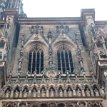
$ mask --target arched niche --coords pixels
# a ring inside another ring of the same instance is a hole
[[[73,95],[73,91],[71,87],[69,85],[66,90],[67,96],[68,97],[72,97]]]
[[[79,97],[83,96],[82,95],[82,89],[78,86],[76,86],[76,95]]]
[[[60,86],[58,89],[58,96],[60,97],[64,97],[64,89]]]
[[[50,105],[49,103],[49,107],[56,107],[56,104],[55,103],[51,103]]]
[[[20,95],[20,91],[21,91],[19,86],[16,86],[14,90],[14,92],[13,96],[16,98],[18,98]]]
[[[91,90],[89,86],[87,84],[86,86],[85,84],[84,89],[85,96],[90,97],[91,95]]]
[[[100,94],[98,86],[95,84],[92,86],[94,96],[98,96],[96,97],[100,96]]]
[[[38,105],[36,104],[34,104],[30,107],[38,107]]]
[[[5,97],[8,98],[12,95],[11,94],[12,88],[9,86],[8,86],[5,91]]]
[[[49,97],[55,97],[55,93],[56,95],[55,90],[53,86],[51,88],[50,86],[49,93]]]
[[[40,90],[40,96],[42,97],[46,97],[46,88],[43,86]]]
[[[44,103],[39,106],[41,107],[49,107],[47,106],[49,105]]]
[[[37,97],[38,94],[36,86],[34,86],[31,91],[31,96],[33,97]]]
[[[56,105],[58,106],[56,107],[65,107],[65,104],[61,103]]]
[[[28,87],[26,86],[24,86],[22,93],[23,98],[24,97],[28,97],[29,91]]]

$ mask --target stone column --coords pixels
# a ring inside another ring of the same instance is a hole
[[[55,92],[56,92],[55,96],[58,97],[59,96],[58,93],[58,88],[56,88]]]
[[[19,98],[20,98],[24,97],[22,95],[22,91],[20,91]]]
[[[91,94],[91,96],[94,96],[93,90],[91,89],[90,88]]]
[[[46,97],[49,97],[49,88],[47,87],[46,93]]]
[[[67,92],[65,88],[64,91],[64,97],[67,97]]]
[[[12,89],[10,96],[10,98],[13,98],[14,96],[14,91]]]
[[[2,107],[2,101],[0,101],[0,107]]]
[[[88,105],[86,101],[85,103],[85,107],[88,107]]]
[[[76,96],[76,92],[74,88],[73,91],[73,96]]]
[[[31,94],[31,90],[29,90],[28,97],[32,97]]]
[[[38,89],[38,97],[40,97],[40,89]]]
[[[85,97],[84,88],[82,88],[81,92],[82,90],[82,96]]]

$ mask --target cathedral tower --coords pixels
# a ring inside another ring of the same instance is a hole
[[[21,0],[2,0],[1,4],[0,30],[0,87],[1,91],[0,96],[0,107],[46,107],[106,107],[107,99],[106,101],[107,91],[107,36],[106,38],[107,32],[107,21],[95,21],[95,9],[82,9],[80,17],[60,18],[30,18],[25,15],[23,11],[22,4]]]

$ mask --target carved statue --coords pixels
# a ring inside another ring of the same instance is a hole
[[[94,95],[97,96],[99,96],[99,93],[97,88],[96,88],[92,91],[94,91]]]
[[[79,98],[82,94],[81,90],[78,88],[77,91],[77,96],[79,96]]]
[[[5,97],[8,98],[9,98],[11,93],[10,90],[7,89],[6,94],[5,92]]]
[[[63,97],[63,90],[61,88],[59,91],[59,97]]]
[[[23,97],[27,97],[28,95],[28,91],[29,90],[25,89],[23,91]]]
[[[68,97],[71,97],[72,95],[73,94],[71,89],[69,87],[67,94],[68,92]]]
[[[20,93],[17,89],[15,92],[15,97],[18,98]]]
[[[50,92],[50,97],[54,97],[55,96],[55,92],[51,87]]]
[[[41,91],[41,97],[46,97],[46,91],[47,90],[43,89]]]
[[[85,94],[86,92],[86,96],[91,96],[91,93],[89,89],[86,89]]]
[[[33,89],[32,92],[33,97],[36,97],[37,96],[37,92],[36,89]]]

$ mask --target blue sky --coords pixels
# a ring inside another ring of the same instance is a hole
[[[96,14],[96,20],[107,20],[107,0],[23,0],[24,7],[24,11],[27,15],[29,17],[76,17],[80,16],[80,12],[82,8],[95,8]]]

